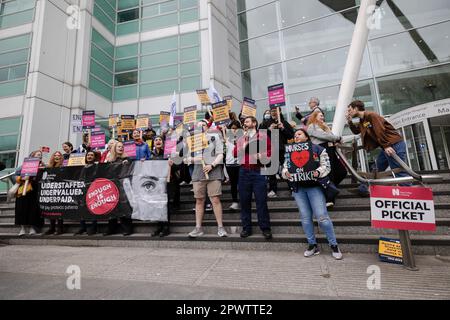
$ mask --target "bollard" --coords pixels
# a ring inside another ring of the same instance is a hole
[[[409,232],[408,230],[399,230],[399,234],[402,251],[403,259],[403,266],[408,270],[413,271],[417,271],[420,269],[416,267],[410,239]]]

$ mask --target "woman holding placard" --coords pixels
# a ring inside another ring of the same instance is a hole
[[[342,255],[338,247],[334,231],[333,224],[328,214],[326,206],[326,200],[320,184],[317,179],[326,177],[330,172],[330,165],[328,155],[326,151],[323,147],[313,144],[307,132],[303,129],[298,129],[294,135],[294,142],[291,152],[286,152],[282,173],[283,177],[291,181],[292,193],[300,211],[301,219],[301,224],[306,236],[309,245],[307,249],[304,253],[305,258],[320,254],[314,232],[313,214],[315,216],[321,229],[325,233],[332,251],[332,256],[338,260],[342,259]]]
[[[22,226],[18,236],[26,235],[26,230],[25,228],[29,226],[29,234],[32,235],[36,234],[39,229],[43,226],[43,220],[40,213],[38,197],[38,183],[34,177],[28,177],[28,185],[26,182],[26,178],[21,178],[21,166],[16,172],[17,177],[16,182],[18,188],[16,192],[15,213],[15,225],[19,225]],[[35,151],[30,154],[30,158],[42,158],[42,154],[41,151]],[[41,161],[39,168],[45,167]],[[24,190],[26,184],[26,189],[25,196],[24,194]]]
[[[44,235],[48,235],[53,234],[58,235],[63,234],[63,219],[59,218],[50,218],[50,228],[44,234]],[[63,163],[64,157],[62,153],[58,151],[55,151],[51,156],[49,162],[47,166],[49,168],[59,168],[63,166]],[[56,221],[58,221],[58,225],[56,227]]]

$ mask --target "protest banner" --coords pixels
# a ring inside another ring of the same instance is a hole
[[[125,152],[126,156],[132,159],[135,159],[137,154],[136,145],[134,141],[125,141],[124,143],[123,141],[124,150],[124,154]]]
[[[95,111],[91,110],[87,111],[83,111],[82,114],[82,125],[83,129],[91,129],[95,127]]]
[[[75,166],[84,166],[85,164],[85,153],[71,153],[68,161],[67,164],[68,167]]]
[[[103,148],[105,147],[105,143],[106,137],[105,133],[101,131],[97,131],[99,132],[92,132],[91,137],[91,145],[90,143],[91,148]]]
[[[432,188],[416,187],[384,186],[373,185],[370,188],[371,218],[373,228],[383,228],[403,230],[432,231],[436,231],[435,215]]]
[[[167,161],[149,161],[145,162],[131,162],[127,164],[96,164],[86,167],[69,167],[53,169],[45,168],[40,181],[38,194],[39,198],[39,206],[43,217],[52,218],[56,217],[74,220],[107,220],[114,218],[126,216],[135,219],[150,221],[167,221],[167,194],[166,179],[168,171]],[[150,190],[144,182],[151,176],[152,187]]]
[[[170,118],[170,112],[161,111],[159,120],[160,128],[163,130],[167,130],[169,126]]]
[[[20,172],[22,178],[29,177],[36,177],[39,169],[40,162],[40,158],[32,157],[28,157],[30,158],[25,158]]]
[[[212,110],[213,114],[214,122],[217,126],[224,126],[228,125],[231,121],[229,117],[227,101],[222,101],[221,102],[215,103],[212,106]]]
[[[227,102],[228,113],[232,111],[233,97],[230,95],[228,96],[223,97],[223,100]]]
[[[71,121],[72,133],[79,133],[83,132],[82,121],[82,115],[73,114],[72,117]]]
[[[108,120],[108,124],[110,129],[117,128],[120,121],[120,116],[117,114],[110,114]]]
[[[174,153],[176,153],[177,142],[177,138],[175,137],[167,137],[164,143],[164,158],[167,159],[171,157]]]
[[[190,151],[190,153],[197,153],[201,152],[208,147],[208,141],[205,132],[194,132],[188,137],[187,141],[188,147]]]
[[[200,90],[196,90],[197,94],[198,97],[201,104],[202,105],[204,106],[211,105],[211,102],[209,97],[208,92],[206,89],[202,89]]]
[[[281,82],[281,84],[273,85],[268,87],[269,103],[270,108],[273,109],[286,105],[285,96],[284,86]]]
[[[248,98],[244,97],[243,103],[242,106],[241,114],[244,118],[247,117],[256,117],[256,113],[257,111],[255,103],[255,100]]]
[[[315,181],[314,172],[320,165],[320,159],[314,155],[311,142],[306,142],[300,143],[289,144],[285,146],[286,154],[288,158],[287,167],[288,171],[291,175],[290,181],[294,181],[296,182],[303,181],[301,182]]]
[[[403,264],[403,257],[400,240],[387,238],[383,237],[380,237],[379,242],[379,248],[378,252],[380,261],[398,264]]]
[[[43,145],[40,149],[41,152],[44,153],[50,153],[50,147],[44,146]]]

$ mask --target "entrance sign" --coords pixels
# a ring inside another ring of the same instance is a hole
[[[381,186],[370,186],[371,219],[373,228],[383,228],[403,230],[435,231],[436,227],[435,220],[435,214],[432,190],[431,188],[413,187]]]

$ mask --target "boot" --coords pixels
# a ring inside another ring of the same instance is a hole
[[[170,234],[170,231],[168,223],[167,225],[164,225],[159,235],[159,237],[164,237]]]
[[[64,233],[63,230],[63,221],[62,219],[58,219],[58,223],[56,229],[55,235],[60,235]]]
[[[50,228],[43,234],[46,235],[51,235],[55,233],[55,229],[56,221],[55,219],[50,219]]]
[[[151,235],[152,237],[156,237],[160,235],[159,234],[162,232],[163,226],[159,223],[158,222],[158,226],[157,228]]]

